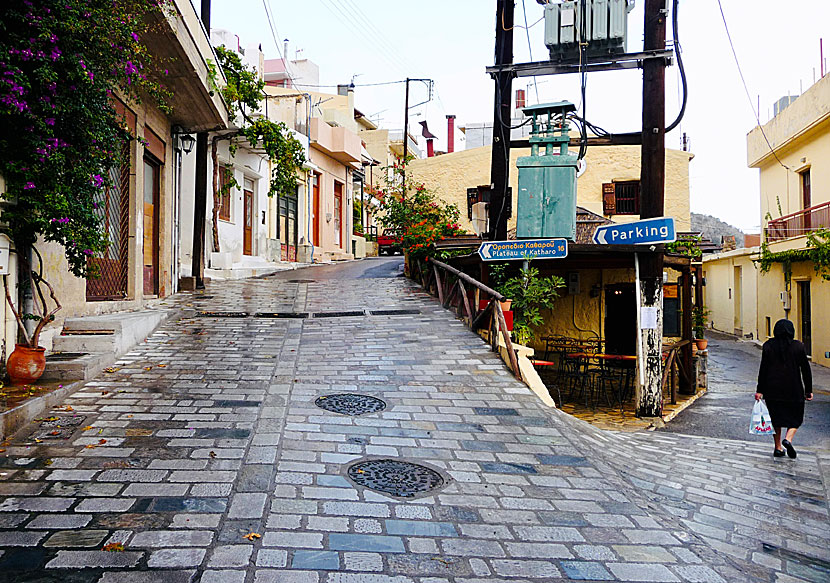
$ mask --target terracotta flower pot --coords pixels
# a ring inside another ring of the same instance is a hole
[[[45,348],[41,347],[31,348],[25,345],[17,344],[15,349],[9,357],[7,364],[7,370],[13,384],[16,385],[29,384],[37,381],[42,375],[45,369]]]
[[[708,345],[708,340],[706,339],[695,339],[695,343],[699,351],[700,350],[706,350]]]
[[[501,307],[503,312],[510,311],[512,302],[512,299],[507,299],[504,301],[500,302]]]

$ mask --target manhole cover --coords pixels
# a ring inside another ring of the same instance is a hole
[[[386,408],[386,403],[382,400],[371,396],[355,394],[336,394],[319,397],[314,403],[319,407],[332,412],[354,416],[382,411]]]
[[[370,313],[373,315],[412,315],[421,314],[420,310],[414,309],[392,309],[388,310],[372,310]]]
[[[288,280],[289,283],[316,283],[315,280],[301,279],[295,279],[291,280]]]
[[[356,483],[369,489],[392,495],[398,497],[409,498],[431,491],[444,485],[444,478],[436,471],[424,466],[408,462],[390,459],[381,459],[359,462],[350,466],[347,472],[349,477]]]

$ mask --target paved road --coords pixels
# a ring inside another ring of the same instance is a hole
[[[749,418],[754,401],[754,395],[760,358],[760,349],[753,343],[739,341],[725,334],[711,333],[709,337],[709,391],[662,430],[668,432],[735,439],[771,445],[772,441],[769,437],[753,436],[748,433]],[[806,404],[804,424],[796,436],[795,445],[830,451],[830,369],[813,365],[814,387],[814,400]]]
[[[765,446],[753,443],[666,434],[616,434],[603,432],[556,410],[545,409],[525,386],[515,381],[485,344],[411,282],[397,276],[399,258],[301,270],[262,279],[212,284],[204,293],[178,295],[173,301],[183,311],[105,373],[13,439],[0,459],[0,580],[18,582],[179,583],[460,583],[582,580],[691,582],[826,581],[830,571],[827,497],[816,456],[806,449],[796,462],[771,459]],[[342,398],[347,413],[364,404],[370,411],[357,416],[329,411],[339,394],[357,394],[374,399]]]

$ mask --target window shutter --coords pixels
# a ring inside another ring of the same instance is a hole
[[[616,214],[616,206],[615,185],[612,183],[605,183],[602,185],[603,203],[603,215],[612,215]]]

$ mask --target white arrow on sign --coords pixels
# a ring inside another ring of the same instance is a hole
[[[492,245],[486,244],[485,243],[482,247],[481,251],[484,256],[488,259],[492,257],[491,246]]]
[[[605,229],[601,229],[597,231],[595,231],[595,236],[594,234],[595,243],[598,244],[607,244],[606,241],[606,231]]]

